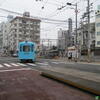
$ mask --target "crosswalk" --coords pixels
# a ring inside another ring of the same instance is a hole
[[[2,68],[4,66],[0,64],[0,68]]]
[[[2,63],[1,65],[0,63],[0,68],[5,68],[6,67],[7,68],[16,67],[20,67],[23,66],[21,67],[28,66],[48,66],[50,64],[46,63],[35,63],[37,64],[31,63]]]
[[[11,62],[13,63],[0,63],[0,69],[4,67],[5,68],[6,66],[6,68],[19,67],[29,66],[33,66],[36,67],[34,66],[43,67],[50,67],[50,66],[49,62],[43,62],[29,63],[17,63]],[[57,65],[62,63],[65,64],[67,63],[63,62],[54,62],[56,61],[50,63],[54,64],[58,64]]]
[[[18,67],[22,66],[22,67],[30,65],[32,66],[36,66],[36,64],[28,63],[25,64],[21,63],[2,63],[1,65],[0,63],[0,68],[6,68],[4,67],[8,68],[13,67]]]
[[[13,67],[9,64],[5,63],[2,65],[9,67]]]

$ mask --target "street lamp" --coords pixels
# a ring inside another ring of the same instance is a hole
[[[76,24],[76,44],[75,42],[76,50],[76,62],[77,60],[77,52],[78,54],[77,50],[78,46],[77,48],[77,16],[78,14],[77,3],[76,4],[68,3],[66,4],[70,6],[75,6],[75,14],[76,18],[75,16]]]

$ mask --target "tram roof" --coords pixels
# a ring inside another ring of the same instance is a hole
[[[19,42],[19,44],[35,44],[35,42],[27,41],[22,41],[24,42]]]

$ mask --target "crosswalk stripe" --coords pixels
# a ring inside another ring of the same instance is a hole
[[[32,66],[36,66],[36,64],[28,63],[27,64]]]
[[[3,65],[7,67],[13,67],[9,64],[5,63]]]
[[[4,67],[4,66],[0,64],[0,68],[3,67]]]
[[[53,62],[51,63],[58,64],[59,64],[59,62]]]
[[[46,63],[38,63],[36,64],[45,65],[49,65]]]
[[[0,70],[0,74],[2,72],[10,72],[16,71],[20,71],[24,70],[22,71],[27,70],[33,70],[30,68],[23,68],[19,69],[15,69],[5,70]],[[37,70],[36,69],[36,71],[37,71]]]
[[[21,66],[25,66],[27,65],[20,63],[16,63]]]
[[[18,66],[20,65],[13,63],[9,63],[14,66]]]

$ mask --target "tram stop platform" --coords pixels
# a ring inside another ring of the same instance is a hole
[[[55,80],[62,82],[66,84],[69,84],[70,85],[86,91],[92,93],[96,95],[100,95],[100,74],[98,73],[94,73],[82,71],[71,69],[66,69],[52,68],[48,68],[50,69],[46,69],[42,70],[41,75]]]

